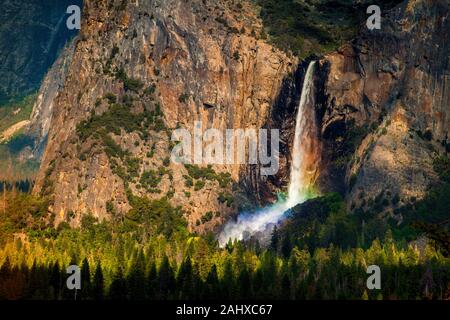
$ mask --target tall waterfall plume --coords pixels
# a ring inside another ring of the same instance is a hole
[[[237,221],[231,221],[227,223],[219,236],[219,242],[222,247],[230,240],[244,240],[256,234],[271,231],[274,225],[280,222],[284,219],[287,210],[306,200],[308,196],[308,190],[314,182],[317,175],[318,163],[320,151],[317,136],[317,129],[314,108],[314,85],[313,79],[315,64],[313,60],[308,66],[303,85],[296,120],[295,133],[291,157],[290,180],[287,198],[267,207],[263,208],[255,213],[242,213],[238,216]]]
[[[290,182],[288,191],[287,206],[290,208],[306,200],[308,188],[313,184],[316,177],[319,146],[317,139],[317,130],[316,119],[314,109],[314,95],[313,74],[316,61],[314,61],[309,64],[303,85],[301,97],[297,114],[294,141],[291,157]]]

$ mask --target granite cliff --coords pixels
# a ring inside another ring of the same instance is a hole
[[[448,133],[450,120],[448,38],[449,23],[448,16],[448,3],[444,1],[408,1],[398,6],[383,17],[381,31],[364,29],[354,41],[320,60],[319,82],[321,103],[317,105],[321,126],[321,134],[324,145],[324,169],[319,183],[325,189],[334,189],[346,195],[348,207],[353,211],[358,209],[369,210],[376,204],[384,203],[376,212],[392,215],[395,208],[423,197],[427,190],[437,182],[438,178],[433,169],[433,159],[449,152]]]
[[[130,195],[145,196],[156,199],[166,195],[174,206],[182,206],[191,227],[210,228],[225,220],[227,213],[235,212],[238,204],[233,198],[233,190],[237,189],[242,170],[240,165],[205,168],[177,166],[168,162],[170,130],[181,127],[191,129],[195,121],[202,121],[204,129],[261,128],[267,121],[273,102],[278,95],[283,79],[296,68],[297,62],[259,37],[263,28],[252,3],[221,1],[164,1],[116,3],[101,1],[85,1],[82,28],[76,41],[74,57],[68,71],[64,87],[55,100],[47,146],[35,188],[36,192],[50,195],[54,201],[51,210],[56,214],[56,221],[69,220],[76,226],[82,215],[90,212],[98,218],[107,218],[117,214],[124,215],[130,210]]]
[[[392,215],[396,207],[422,197],[438,177],[432,167],[433,158],[448,152],[449,103],[448,98],[448,4],[444,1],[406,1],[383,15],[381,30],[369,30],[363,25],[357,37],[334,52],[321,56],[311,56],[303,62],[271,45],[265,38],[262,22],[253,3],[244,1],[172,1],[141,2],[85,1],[82,30],[74,44],[73,57],[67,69],[65,84],[55,97],[47,145],[34,191],[52,198],[50,209],[58,222],[65,221],[78,225],[82,216],[89,213],[100,219],[121,218],[135,206],[134,197],[156,199],[167,197],[173,206],[181,206],[192,230],[213,230],[240,209],[275,201],[275,193],[287,187],[295,121],[305,70],[309,61],[318,60],[315,81],[317,145],[321,152],[320,171],[315,174],[318,192],[337,191],[344,195],[350,210],[372,210],[376,203],[384,204],[372,213]],[[175,165],[168,160],[172,144],[170,134],[176,128],[193,129],[194,121],[202,121],[204,128],[276,128],[281,130],[280,170],[276,176],[259,176],[258,166],[220,165],[205,167]]]

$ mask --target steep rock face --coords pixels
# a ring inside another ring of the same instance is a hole
[[[0,134],[1,153],[0,162],[0,179],[16,180],[25,179],[33,179],[39,169],[39,165],[46,143],[53,111],[54,100],[63,87],[67,70],[74,52],[73,42],[65,48],[60,56],[50,69],[45,77],[37,94],[27,98],[30,104],[31,114],[26,114],[27,119],[15,123],[2,132]],[[26,112],[20,108],[15,112]]]
[[[280,134],[279,167],[278,172],[274,175],[263,176],[259,174],[260,170],[260,166],[247,166],[242,174],[241,183],[247,195],[254,198],[253,204],[256,202],[261,205],[265,205],[269,202],[273,202],[277,200],[276,194],[280,191],[286,191],[290,181],[293,148],[297,117],[305,76],[309,63],[318,57],[312,57],[305,60],[297,66],[296,70],[284,79],[278,96],[272,106],[271,111],[263,128],[274,129],[278,129]],[[317,121],[313,118],[316,113],[313,106],[315,101],[315,88],[313,87],[310,99],[314,99],[307,103],[306,108],[311,108],[310,112],[306,112],[311,118],[305,120],[305,133],[303,147],[308,150],[305,156],[305,163],[311,162],[312,157],[317,160],[317,168],[320,169],[321,147],[320,135],[317,127]],[[311,186],[313,186],[320,172],[307,172],[305,175],[310,177]]]
[[[393,10],[382,20],[381,30],[372,31],[365,29],[357,39],[337,52],[326,56],[320,62],[318,84],[320,88],[321,102],[318,112],[321,122],[321,129],[324,146],[324,171],[320,180],[322,189],[328,190],[332,189],[347,193],[347,201],[351,209],[367,209],[377,202],[392,203],[379,211],[390,213],[391,208],[422,197],[427,189],[437,178],[432,166],[433,157],[448,151],[448,135],[450,111],[449,104],[449,87],[448,32],[450,28],[448,16],[448,3],[444,1],[423,1],[407,1]]]
[[[71,5],[81,5],[81,0],[46,1],[32,0],[17,1],[3,0],[0,15],[0,58],[1,63],[0,68],[0,104],[12,98],[23,96],[38,89],[43,77],[56,58],[68,39],[75,35],[76,31],[69,30],[66,26],[66,8]]]
[[[39,159],[42,155],[44,149],[46,145],[47,136],[48,134],[53,113],[54,102],[58,94],[64,88],[66,74],[71,63],[74,52],[74,42],[70,42],[62,52],[60,56],[56,61],[45,77],[38,92],[37,96],[26,132],[27,135],[34,139],[33,157]]]
[[[237,206],[229,198],[233,184],[238,184],[244,165],[213,165],[216,176],[221,172],[230,172],[233,183],[221,183],[212,179],[196,179],[194,187],[189,184],[189,173],[184,166],[166,162],[173,143],[169,141],[171,129],[178,127],[192,129],[195,121],[202,121],[203,129],[261,128],[266,124],[272,104],[279,93],[282,82],[293,69],[297,62],[258,38],[262,27],[251,3],[223,1],[171,1],[135,1],[137,2],[86,1],[84,5],[82,29],[75,45],[74,57],[69,67],[64,87],[57,96],[54,105],[47,146],[34,191],[51,195],[53,204],[51,209],[56,215],[56,222],[68,221],[75,225],[79,223],[82,215],[90,212],[98,218],[110,218],[110,213],[125,214],[130,208],[130,193],[155,199],[168,195],[172,204],[182,206],[191,227],[200,231],[210,229],[225,219],[227,213],[235,212]],[[100,120],[119,109],[126,113],[124,117],[144,119],[141,126],[132,121],[125,123],[134,128],[122,128],[111,133]],[[217,213],[211,217],[199,223],[205,213]],[[163,124],[158,119],[159,109],[162,113]],[[155,120],[158,124],[148,124]],[[116,98],[120,106],[115,105]]]

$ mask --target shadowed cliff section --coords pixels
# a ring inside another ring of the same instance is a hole
[[[322,190],[335,190],[346,196],[347,207],[352,210],[360,209],[364,211],[391,216],[396,208],[409,202],[411,198],[421,199],[429,188],[436,184],[437,176],[433,169],[433,159],[448,152],[449,95],[448,32],[450,28],[448,17],[448,3],[444,1],[406,1],[383,16],[381,30],[370,30],[363,28],[356,39],[336,52],[325,56],[320,62],[319,75],[320,80],[318,114],[321,120],[321,128],[325,152],[323,156],[326,168],[320,180]],[[373,210],[374,199],[386,197],[385,193],[400,199],[396,204]],[[401,221],[402,217],[398,214],[395,218]]]
[[[66,20],[69,15],[65,12],[69,5],[81,5],[82,0],[51,0],[47,1],[33,0],[16,1],[6,0],[2,2],[0,14],[0,58],[1,63],[0,68],[0,105],[9,100],[25,96],[37,90],[46,72],[56,59],[67,40],[74,36],[78,30],[70,31],[66,26]]]
[[[6,0],[2,2],[0,33],[0,167],[0,179],[6,179],[10,181],[33,178],[39,168],[40,158],[46,143],[46,136],[52,113],[53,101],[59,89],[64,84],[64,71],[61,63],[70,56],[63,49],[67,42],[76,34],[77,30],[69,30],[66,26],[66,20],[69,16],[66,12],[68,5],[81,5],[81,1],[47,1],[27,0],[18,2]]]
[[[305,67],[309,59],[319,59],[318,67],[315,76],[317,118],[320,128],[320,139],[323,146],[321,169],[317,187],[322,192],[338,192],[344,197],[348,207],[352,211],[359,209],[375,214],[392,215],[395,209],[408,203],[411,198],[423,198],[428,189],[436,184],[437,176],[432,167],[433,159],[448,152],[449,97],[448,92],[448,4],[444,1],[406,1],[395,8],[382,14],[381,30],[370,31],[365,26],[361,28],[358,36],[334,52],[321,57],[311,57],[302,63],[296,72],[285,78],[280,93],[273,106],[267,127],[281,129],[280,173],[273,177],[259,177],[256,170],[249,167],[243,181],[250,195],[252,190],[257,190],[256,202],[275,201],[275,191],[283,190],[288,183],[289,175],[290,151],[295,125],[294,121]],[[384,197],[401,199],[390,206],[374,209],[375,200]]]
[[[366,9],[371,5],[379,5],[383,14],[397,5],[403,0],[319,0],[303,1],[281,0],[256,0],[261,9],[260,14],[262,18],[269,41],[284,50],[289,51],[301,58],[306,58],[312,55],[321,55],[335,50],[348,41],[357,36],[360,28],[365,22],[367,18]]]

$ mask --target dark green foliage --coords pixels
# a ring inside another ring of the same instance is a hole
[[[192,187],[194,184],[193,179],[189,176],[184,175],[183,178],[184,176],[185,182],[185,186],[188,187]]]
[[[171,265],[167,256],[164,256],[159,271],[158,275],[159,293],[156,297],[161,300],[170,298],[173,293],[175,289],[175,278],[173,269]]]
[[[383,271],[383,285],[381,291],[368,292],[368,299],[376,299],[379,295],[391,299],[407,299],[426,298],[445,299],[449,278],[449,260],[437,255],[424,257],[423,261],[415,257],[415,251],[411,247],[403,248],[387,237],[383,244],[376,239],[367,250],[350,250],[344,251],[334,246],[312,250],[293,248],[288,257],[280,257],[270,250],[259,253],[243,248],[241,244],[230,245],[229,251],[217,248],[200,238],[201,246],[190,246],[189,254],[185,254],[178,267],[172,253],[170,257],[165,252],[164,240],[160,239],[152,244],[147,251],[135,246],[136,242],[124,239],[114,243],[114,252],[119,264],[116,270],[108,270],[108,281],[104,278],[102,268],[97,264],[89,293],[79,290],[76,298],[102,300],[106,291],[106,298],[115,300],[170,299],[285,299],[360,299],[366,290],[366,264],[378,264]],[[64,281],[67,277],[57,264],[41,264],[35,263],[30,267],[12,265],[7,255],[0,268],[0,299],[74,299],[74,293],[65,289]],[[87,260],[83,258],[82,267],[82,280],[85,287],[89,278]],[[86,243],[89,254],[94,254],[103,248]],[[211,266],[205,270],[203,275],[198,271],[201,265],[209,261]],[[429,286],[427,292],[423,286],[431,276],[433,280],[433,286]],[[70,242],[65,244],[69,250],[74,247],[76,243]],[[218,252],[226,257],[216,261]],[[217,271],[216,263],[221,263],[221,272]],[[109,263],[105,255],[101,260]],[[110,283],[108,287],[104,289],[104,283]],[[53,259],[50,255],[45,259]],[[258,261],[256,266],[253,259]],[[77,264],[77,260],[70,263]]]
[[[112,93],[108,93],[106,94],[105,94],[104,98],[107,99],[110,104],[116,103],[117,101],[117,96]]]
[[[12,237],[13,233],[24,231],[26,230],[30,232],[34,235],[38,235],[45,232],[50,232],[51,234],[52,221],[48,221],[47,217],[48,207],[49,203],[47,199],[34,196],[29,194],[21,193],[13,194],[8,197],[8,215],[3,215],[0,221],[0,244]]]
[[[177,288],[179,292],[178,299],[187,299],[194,296],[195,298],[195,287],[196,283],[195,282],[193,268],[189,255],[182,263],[179,270],[176,281]]]
[[[312,54],[322,54],[336,49],[343,43],[353,38],[356,34],[361,23],[363,23],[367,17],[365,11],[368,5],[356,0],[329,0],[307,1],[275,0],[256,0],[257,4],[261,7],[261,17],[265,27],[271,37],[270,40],[282,49],[291,51],[302,58],[306,57]],[[386,1],[380,0],[369,4],[381,4],[382,10],[386,10],[401,2],[400,0]]]
[[[116,72],[116,79],[122,81],[124,85],[124,89],[127,91],[139,92],[143,87],[144,85],[139,79],[133,78],[128,77],[128,76],[122,68]]]
[[[420,231],[425,233],[428,238],[433,241],[436,248],[442,252],[445,257],[450,257],[450,233],[441,226],[437,224],[431,224],[425,222],[417,221],[412,224],[412,227]]]
[[[80,298],[84,300],[89,300],[92,296],[92,290],[91,281],[90,276],[91,278],[90,272],[90,268],[88,260],[85,258],[82,263],[81,270],[81,286],[82,290],[80,290]]]
[[[94,115],[89,119],[77,125],[77,132],[79,137],[83,141],[90,137],[95,133],[100,131],[100,129],[104,129],[108,133],[113,133],[117,135],[120,135],[122,129],[129,133],[135,131],[140,131],[142,128],[142,124],[146,117],[146,113],[136,114],[132,113],[130,109],[126,105],[118,104],[113,104],[108,110],[108,111],[101,115]]]
[[[131,204],[133,207],[127,215],[127,218],[136,223],[143,226],[145,229],[158,234],[162,234],[167,237],[171,237],[174,232],[179,232],[184,230],[186,226],[186,222],[183,216],[180,208],[173,208],[166,197],[164,197],[158,200],[150,200],[145,198],[133,197]]]
[[[202,216],[201,221],[202,223],[206,223],[212,220],[212,219],[214,215],[212,211],[209,211]]]
[[[127,291],[125,278],[123,274],[123,270],[120,266],[112,281],[109,291],[109,299],[116,300],[126,300],[127,296]]]
[[[205,282],[203,295],[206,299],[210,299],[214,300],[220,298],[221,296],[220,284],[219,279],[217,272],[217,268],[215,264],[213,264],[209,272]]]
[[[164,121],[160,118],[157,118],[155,121],[154,130],[158,132],[163,131],[166,129]]]
[[[148,152],[146,156],[149,158],[153,158],[155,152],[156,146],[156,144],[152,144],[152,146],[150,152]]]
[[[221,172],[215,175],[215,179],[219,182],[219,186],[222,188],[225,188],[230,185],[231,181],[231,177],[230,173],[226,172]]]
[[[400,198],[399,194],[395,194],[393,198],[392,199],[392,203],[393,205],[397,205],[399,203],[400,199]]]
[[[345,175],[348,164],[354,161],[358,162],[360,159],[354,155],[356,149],[367,135],[370,132],[368,128],[364,126],[356,126],[353,122],[349,122],[343,127],[338,126],[327,132],[325,138],[332,141],[333,149],[329,151],[333,154],[329,155],[333,158],[334,169],[339,174]],[[356,177],[354,178],[351,177],[349,187],[351,189],[356,181]],[[370,144],[368,149],[372,148]]]
[[[349,215],[346,211],[344,203],[339,194],[333,193],[306,202],[291,209],[290,215],[290,219],[280,227],[279,231],[281,234],[278,238],[283,239],[282,250],[284,255],[295,245],[299,246],[303,243],[312,249],[319,247],[326,247],[333,243],[337,243],[343,248],[353,247],[357,246],[358,236],[361,232],[363,216],[356,214]],[[379,236],[383,236],[384,232],[380,234],[378,232],[371,237],[367,236],[367,243]]]
[[[434,169],[441,179],[445,182],[450,183],[450,159],[447,154],[446,155],[438,157],[434,160],[433,165]]]
[[[171,158],[167,157],[163,159],[163,166],[168,167],[170,164],[170,159]]]
[[[122,150],[122,149],[105,131],[101,131],[101,136],[104,146],[104,150],[106,154],[110,157],[116,157],[121,159],[130,154],[127,152]]]
[[[149,171],[145,171],[141,177],[140,182],[143,187],[148,191],[154,190],[158,186],[162,179],[162,175],[161,175],[155,170],[151,170]]]
[[[277,227],[275,226],[273,231],[272,232],[271,240],[270,244],[270,248],[274,251],[277,252],[278,250],[279,242],[280,238]]]
[[[218,201],[221,203],[226,203],[227,206],[230,207],[232,206],[234,202],[234,198],[233,198],[232,194],[228,193],[221,193],[223,192],[219,193]]]
[[[201,179],[211,181],[217,180],[221,188],[225,188],[229,186],[231,182],[231,176],[228,172],[224,173],[225,172],[216,173],[214,169],[213,169],[211,165],[202,168],[197,165],[184,164],[186,169],[187,169],[189,176],[185,176],[186,181],[186,186],[192,186],[194,182],[193,179],[197,180]],[[198,186],[199,190],[203,188],[204,182],[202,181]],[[199,181],[195,184],[199,183]]]
[[[366,126],[359,127],[352,124],[349,124],[349,128],[346,132],[344,138],[344,144],[343,148],[345,153],[353,153],[356,149],[358,147],[369,132]]]
[[[127,290],[129,294],[127,299],[134,300],[144,300],[146,296],[145,295],[145,264],[144,255],[142,251],[143,250],[139,250],[137,256],[133,262],[131,269],[127,278]]]
[[[101,263],[97,263],[96,269],[94,274],[92,286],[92,295],[93,299],[98,301],[104,299],[104,289],[105,291],[104,284],[104,278]]]
[[[115,214],[115,210],[113,201],[110,200],[106,202],[106,208],[107,212],[111,214]]]
[[[185,164],[185,168],[187,169],[189,176],[193,178],[194,179],[200,179],[213,180],[215,176],[215,171],[213,170],[211,165],[208,166],[204,168],[201,168],[197,165],[195,165]]]
[[[36,100],[36,94],[34,93],[29,95],[22,97],[18,99],[14,99],[6,104],[0,104],[0,132],[2,132],[13,125],[21,121],[25,120],[29,120],[30,116],[32,112],[33,106]],[[0,94],[0,101],[1,99],[1,92]]]
[[[122,178],[126,183],[139,176],[140,163],[139,159],[133,157],[130,152],[122,149],[115,141],[110,133],[117,135],[121,135],[123,129],[127,133],[138,131],[144,139],[148,135],[148,131],[152,128],[157,131],[165,128],[164,121],[160,118],[162,114],[159,106],[157,105],[154,111],[149,111],[145,109],[144,112],[138,114],[134,113],[130,110],[130,105],[131,97],[125,95],[122,101],[126,104],[112,104],[108,110],[101,115],[93,115],[87,120],[82,122],[77,125],[77,132],[81,141],[84,141],[91,137],[94,139],[102,141],[103,151],[110,157],[111,168],[115,174]],[[154,152],[154,145],[151,150]],[[122,160],[119,163],[118,159]]]
[[[153,84],[151,85],[144,90],[144,94],[148,95],[150,96],[154,94],[156,90],[156,88],[155,84]]]
[[[430,191],[425,199],[418,199],[401,210],[404,218],[401,227],[394,223],[390,225],[372,213],[357,209],[349,215],[342,198],[337,194],[328,194],[306,202],[292,209],[287,220],[274,230],[270,248],[261,248],[257,242],[229,242],[225,248],[219,248],[213,236],[188,234],[181,209],[172,207],[167,198],[152,200],[128,195],[133,208],[123,220],[117,217],[111,221],[99,221],[90,214],[82,215],[81,228],[71,229],[67,225],[56,230],[49,227],[46,220],[48,204],[44,200],[27,195],[7,193],[8,209],[0,217],[1,236],[0,259],[0,299],[75,299],[75,293],[65,288],[67,260],[82,267],[82,288],[89,288],[77,292],[77,299],[202,299],[359,299],[363,297],[371,299],[445,299],[450,279],[450,261],[448,257],[449,235],[447,231],[449,195],[448,182],[443,178],[440,185]],[[367,278],[366,266],[377,263],[383,271],[381,291],[368,291],[365,284]],[[417,251],[408,242],[423,234],[432,240],[425,250]],[[390,191],[380,193],[373,201],[373,205],[395,198]],[[11,237],[18,232],[26,233],[29,237],[26,243]],[[445,172],[445,165],[436,165],[436,172]],[[213,212],[208,212],[202,220],[209,221],[213,216]],[[30,264],[17,264],[17,257],[21,257]],[[92,278],[90,269],[92,265],[97,265]]]
[[[156,264],[154,260],[150,260],[150,266],[148,267],[148,271],[146,279],[146,288],[145,286],[146,297],[149,299],[155,299],[158,286],[158,276],[157,271]]]
[[[205,186],[205,182],[202,180],[197,180],[194,185],[194,190],[197,191],[201,190]]]

